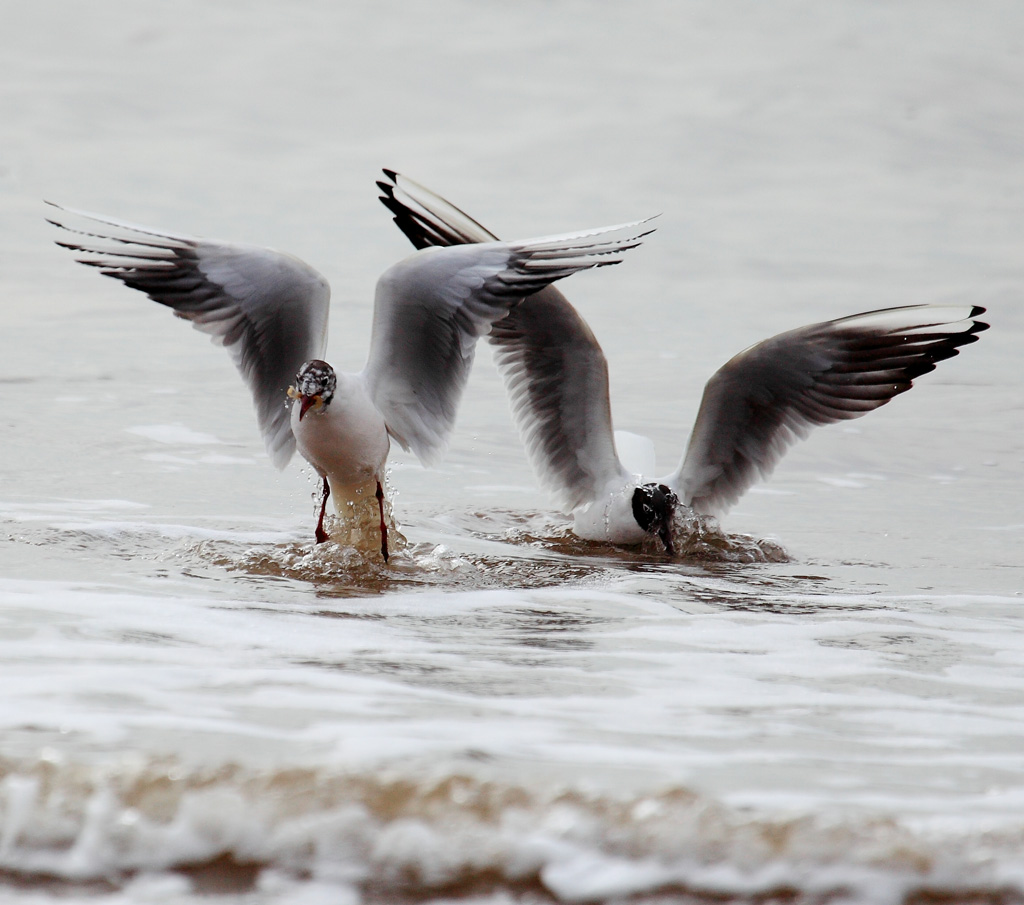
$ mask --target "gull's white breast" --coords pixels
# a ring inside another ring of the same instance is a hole
[[[338,373],[338,384],[332,402],[320,411],[310,410],[299,420],[299,405],[292,405],[291,425],[300,452],[322,476],[327,475],[333,494],[345,496],[369,483],[384,479],[384,466],[390,445],[384,418],[372,403],[359,378]]]
[[[608,488],[593,501],[574,511],[574,533],[584,539],[619,544],[635,545],[641,543],[647,535],[640,527],[633,516],[632,505],[633,493],[638,485],[635,480],[630,480],[626,483]]]

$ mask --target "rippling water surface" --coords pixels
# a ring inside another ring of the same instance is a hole
[[[37,2],[9,9],[0,41],[0,238],[0,418],[0,898],[18,905],[57,902],[259,905],[379,902],[1012,903],[1024,901],[1024,393],[1020,375],[1024,226],[1022,11],[1014,4],[591,4],[222,4]],[[170,229],[266,244],[295,252],[328,275],[334,289],[330,359],[357,369],[366,350],[374,279],[408,249],[374,196],[381,165],[424,181],[509,238],[662,214],[658,231],[625,264],[564,283],[609,355],[616,426],[652,435],[667,472],[682,451],[704,379],[740,348],[793,326],[889,305],[950,301],[986,305],[992,330],[877,414],[812,436],[718,526],[706,523],[679,558],[579,542],[535,485],[486,350],[482,349],[446,461],[429,473],[398,450],[388,480],[401,535],[388,565],[370,550],[312,543],[315,481],[297,462],[278,475],[265,458],[245,390],[225,354],[147,300],[72,264],[43,223],[42,197]]]

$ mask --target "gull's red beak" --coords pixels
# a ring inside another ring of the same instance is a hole
[[[299,420],[301,421],[304,416],[309,409],[317,405],[321,402],[321,397],[318,395],[310,396],[302,395],[299,397],[300,401],[300,405]]]

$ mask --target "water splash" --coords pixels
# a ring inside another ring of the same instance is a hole
[[[673,539],[677,550],[676,559],[685,561],[731,563],[785,563],[790,561],[789,555],[779,543],[767,538],[758,539],[749,535],[731,534],[724,532],[715,518],[697,513],[687,508],[685,512],[678,512],[673,532]]]
[[[780,544],[769,538],[759,539],[749,535],[731,534],[723,530],[715,518],[679,508],[673,528],[673,540],[676,550],[674,557],[668,557],[659,538],[650,535],[639,547],[623,547],[603,542],[583,540],[574,535],[567,520],[545,513],[505,513],[505,519],[516,523],[503,531],[503,537],[511,543],[530,546],[572,556],[614,556],[625,561],[649,561],[678,563],[682,565],[780,563],[790,562],[791,558]]]

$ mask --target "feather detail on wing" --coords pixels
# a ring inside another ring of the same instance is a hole
[[[290,429],[286,390],[303,362],[322,356],[326,341],[330,286],[320,274],[297,258],[268,249],[199,239],[135,226],[98,215],[53,205],[61,212],[60,218],[48,221],[75,236],[56,244],[82,254],[77,260],[149,296],[227,348],[253,395],[259,424],[271,461],[281,469],[294,453],[295,440]],[[71,227],[65,220],[89,222],[88,229]]]
[[[533,296],[492,327],[489,341],[495,346],[495,358],[509,394],[513,416],[534,469],[543,485],[566,512],[592,501],[613,481],[629,479],[616,454],[608,389],[607,361],[591,329],[557,289],[550,287]]]
[[[875,311],[799,328],[760,342],[731,359],[708,381],[685,456],[675,474],[663,480],[675,488],[684,502],[703,514],[722,515],[757,480],[769,475],[787,449],[816,426],[863,416],[910,389],[915,378],[934,369],[937,362],[958,355],[958,347],[974,342],[989,325],[974,319],[985,311],[981,307],[919,305]]]
[[[434,246],[446,247],[455,245],[494,241],[499,241],[497,237],[461,210],[423,186],[389,169],[384,169],[388,181],[376,182],[381,191],[380,201],[392,212],[395,223],[417,249]]]
[[[436,200],[459,226],[450,228],[427,210],[416,216],[402,216],[405,208],[383,182],[387,204],[421,250],[388,270],[378,282],[370,356],[364,373],[374,402],[384,415],[391,435],[405,448],[411,448],[426,465],[436,461],[445,448],[474,355],[476,341],[526,298],[576,271],[619,263],[624,252],[634,247],[652,230],[642,221],[580,232],[508,243],[486,240],[479,244],[462,244],[491,234],[442,199]],[[426,189],[416,186],[418,192],[435,199]],[[406,179],[398,184],[415,186]],[[388,173],[397,182],[402,178]]]

